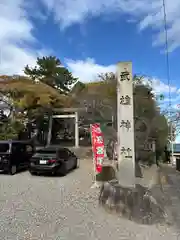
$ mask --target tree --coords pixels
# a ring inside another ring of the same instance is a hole
[[[115,93],[116,89],[115,85],[115,81],[113,81],[113,73],[108,73],[104,76],[99,74],[99,77],[98,81],[84,84],[80,82],[79,82],[73,87],[72,92],[71,90],[74,100],[74,105],[77,107],[85,108],[87,110],[85,111],[80,113],[84,118],[90,120],[87,122],[100,121],[107,121],[107,122],[112,120],[112,117],[116,115],[116,104]],[[106,81],[105,81],[104,77],[107,77]],[[111,80],[109,80],[110,78],[111,76]]]
[[[14,105],[15,108],[18,109],[25,111],[28,111],[32,109],[41,108],[45,108],[60,107],[64,106],[66,102],[68,97],[64,94],[60,94],[57,90],[41,82],[35,82],[32,80],[25,77],[20,76],[15,78],[9,76],[9,80],[7,81],[0,81],[0,90],[1,94],[9,100],[8,102]]]
[[[66,107],[70,98],[67,95],[58,93],[60,92],[52,87],[41,82],[36,82],[26,77],[20,76],[1,76],[0,86],[1,100],[5,99],[7,106],[7,102],[11,112],[11,116],[15,121],[15,119],[23,125],[25,122],[32,121],[39,126],[43,125],[44,119],[44,113],[51,114],[53,108],[57,108]],[[15,126],[17,125],[12,125]]]
[[[13,139],[17,140],[18,138],[18,136],[19,132],[24,130],[24,126],[18,119],[16,120],[7,119],[9,120],[7,121],[2,124],[0,124],[0,140],[8,140]]]
[[[158,150],[162,153],[167,142],[168,132],[168,128],[167,121],[163,114],[161,114],[158,108],[156,100],[152,90],[151,86],[144,83],[143,77],[134,76],[133,82],[134,106],[135,132],[135,137],[136,151],[141,152],[140,157],[146,159],[148,152],[143,151],[144,142],[155,140]],[[117,103],[116,92],[116,77],[114,73],[107,73],[99,76],[98,81],[86,84],[84,88],[80,88],[77,94],[80,106],[86,105],[85,106],[92,111],[90,111],[92,117],[92,121],[96,121],[99,114],[103,122],[107,122],[111,119],[112,115],[116,116]]]
[[[37,58],[36,67],[32,68],[27,65],[24,70],[25,75],[26,75],[31,79],[34,81],[37,80],[49,86],[59,90],[61,92],[66,93],[64,92],[69,92],[69,90],[68,86],[76,82],[78,78],[74,78],[67,68],[64,67],[59,59],[53,56],[51,56],[47,57]]]
[[[0,101],[9,108],[12,116],[22,123],[29,121],[35,121],[38,126],[42,126],[44,122],[44,114],[50,115],[54,108],[68,107],[72,104],[73,98],[67,94],[69,91],[69,85],[73,84],[77,79],[73,77],[71,73],[63,66],[58,58],[50,56],[48,57],[38,58],[36,66],[32,68],[27,65],[24,70],[26,76],[0,76]]]

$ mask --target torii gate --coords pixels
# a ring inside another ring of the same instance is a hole
[[[79,124],[78,112],[81,111],[86,110],[83,108],[62,108],[57,109],[53,109],[53,111],[57,113],[59,112],[60,114],[51,115],[50,117],[49,124],[48,136],[47,141],[47,145],[50,145],[51,141],[52,131],[52,127],[53,119],[61,119],[74,118],[75,122],[75,147],[78,148],[79,146],[79,127],[78,122]]]

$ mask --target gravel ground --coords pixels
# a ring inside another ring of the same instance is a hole
[[[124,240],[132,240],[165,239],[178,240],[177,235],[172,227],[168,228],[164,226],[142,226],[132,222],[122,219],[116,215],[109,214],[103,209],[98,207],[97,196],[97,190],[90,188],[92,183],[92,178],[91,174],[92,168],[90,161],[86,160],[80,162],[80,168],[70,173],[64,177],[54,177],[32,176],[27,172],[20,173],[13,176],[0,174],[0,240],[59,240],[109,240],[115,240],[119,239]]]
[[[176,171],[177,170],[173,167],[169,165],[165,165],[161,167],[163,171],[166,175],[167,177],[167,185],[166,183],[163,187],[163,190],[165,194],[169,206],[169,210],[171,214],[171,220],[179,231],[180,234],[180,210],[179,206],[180,200],[180,172]],[[179,238],[180,240],[180,235]]]

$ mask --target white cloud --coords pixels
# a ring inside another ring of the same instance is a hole
[[[0,0],[0,7],[1,11],[0,20],[0,44],[1,48],[0,55],[0,74],[17,74],[22,72],[23,67],[27,64],[34,65],[36,57],[47,53],[43,51],[35,51],[31,48],[31,44],[35,43],[36,40],[33,35],[34,26],[28,17],[28,13],[32,13],[29,9],[35,9],[31,4],[36,4],[34,0],[29,3],[25,0]],[[111,0],[107,1],[99,0],[53,0],[41,0],[49,11],[55,12],[54,13],[55,20],[59,23],[61,27],[67,27],[75,23],[81,23],[90,16],[97,16],[117,12],[130,14],[129,20],[139,21],[140,30],[150,26],[155,27],[160,30],[162,29],[163,18],[162,11],[162,0]],[[180,42],[179,24],[180,14],[180,4],[179,0],[169,1],[171,0],[166,0],[167,4],[167,16],[169,25],[169,35],[172,49],[178,46]],[[114,69],[114,65],[106,66],[96,65],[93,59],[87,59],[89,60],[84,62],[79,60],[75,62],[71,60],[67,62],[77,76],[83,73],[83,79],[89,80],[89,72],[91,72],[91,76],[95,77],[96,72],[102,72],[111,71]],[[162,42],[163,35],[159,34],[155,42],[158,44]],[[41,16],[41,11],[34,11],[32,16]],[[89,69],[88,73],[82,69],[81,70],[82,63],[84,68]],[[162,84],[158,88],[163,87]]]
[[[25,0],[1,0],[0,3],[1,14],[0,17],[0,44],[1,48],[0,53],[0,74],[21,74],[23,69],[26,64],[34,65],[36,60],[36,56],[43,54],[43,51],[38,51],[36,52],[32,49],[27,47],[36,41],[32,34],[33,26],[31,22],[29,21],[28,16],[26,9],[28,8],[27,3],[25,6]]]
[[[152,45],[162,45],[165,39],[164,30],[163,13],[162,0],[110,0],[106,1],[102,0],[63,0],[40,0],[46,6],[49,11],[54,13],[54,17],[56,21],[60,24],[61,28],[67,27],[75,23],[82,23],[88,18],[86,17],[105,15],[110,13],[129,14],[131,22],[133,16],[133,20],[139,23],[139,29],[142,30],[148,27],[153,27],[156,31],[156,38]],[[170,52],[180,46],[180,34],[179,30],[180,18],[180,0],[165,0],[166,6],[167,17],[168,27],[168,32],[170,47]]]
[[[169,93],[170,91],[171,95],[173,93],[178,93],[178,91],[177,87],[173,86],[168,86],[170,85],[166,84],[161,80],[160,81],[157,77],[154,77],[150,78],[144,78],[144,83],[146,83],[150,85],[154,90],[154,93],[156,94]]]
[[[78,61],[68,59],[65,64],[75,77],[78,77],[80,81],[85,82],[95,81],[99,78],[97,78],[98,74],[102,73],[113,72],[115,73],[116,69],[116,65],[108,65],[108,66],[97,64],[94,59],[89,58],[85,60],[76,60]],[[173,109],[173,113],[175,111],[180,111],[179,102],[180,104],[180,91],[177,87],[173,86],[170,86],[171,95],[171,99],[169,101],[169,86],[166,84],[161,80],[160,81],[157,77],[154,77],[150,78],[145,78],[144,83],[148,83],[153,89],[153,91],[156,97],[157,97],[158,103],[162,111],[163,112],[167,114],[170,110],[171,109]],[[164,99],[160,99],[160,94],[164,95]]]
[[[78,61],[68,59],[66,60],[66,64],[75,77],[79,77],[80,81],[87,82],[97,80],[97,78],[98,74],[102,73],[113,72],[115,73],[116,69],[116,65],[107,65],[109,66],[101,65],[97,64],[94,59],[88,58],[85,60],[76,60]],[[169,86],[162,81],[160,80],[156,77],[151,77],[153,78],[145,78],[144,82],[150,84],[153,89],[154,93],[158,95],[161,94],[165,94],[169,93]],[[172,94],[176,94],[180,93],[178,88],[174,86],[170,86],[170,90]],[[172,101],[177,101],[180,97],[180,95],[177,95],[177,97],[172,99]],[[168,101],[168,98],[163,101]]]
[[[50,11],[54,12],[55,16],[55,20],[59,22],[61,26],[65,27],[69,26],[74,23],[82,23],[87,17],[96,16],[107,14],[115,12],[122,12],[129,13],[133,15],[137,16],[140,14],[148,13],[151,9],[155,10],[158,6],[159,8],[159,2],[161,1],[154,1],[153,5],[150,0],[111,0],[107,1],[101,0],[65,0],[67,1],[61,0],[41,0],[41,1],[49,10]]]
[[[97,80],[97,78],[98,74],[102,73],[111,72],[115,72],[115,66],[113,65],[105,66],[97,64],[96,64],[94,59],[89,58],[84,61],[82,60],[78,60],[76,61],[68,59],[66,60],[66,64],[68,67],[72,72],[74,76],[79,78],[81,81],[86,82]]]

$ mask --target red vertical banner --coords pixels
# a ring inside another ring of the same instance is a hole
[[[101,130],[100,125],[99,123],[94,123],[96,124],[91,124],[91,137],[92,143],[93,159],[96,173],[100,173],[102,171],[102,167],[105,155],[104,153],[105,149],[104,140],[103,134]]]

